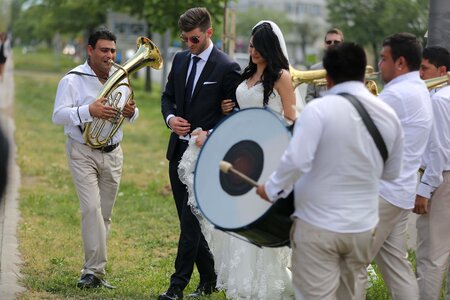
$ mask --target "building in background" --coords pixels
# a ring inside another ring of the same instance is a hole
[[[143,21],[124,13],[112,12],[108,12],[107,17],[107,28],[115,34],[117,38],[117,50],[116,61],[122,64],[131,56],[135,53],[137,49],[136,45],[136,41],[139,36],[147,36],[147,23]]]
[[[279,0],[275,1],[271,0],[240,0],[233,4],[237,12],[244,12],[253,9],[261,9],[273,11],[279,11],[285,14],[287,18],[296,24],[292,32],[283,32],[286,40],[290,60],[292,64],[296,65],[301,64],[306,65],[310,65],[322,58],[323,50],[323,36],[330,26],[327,22],[327,13],[326,0]]]

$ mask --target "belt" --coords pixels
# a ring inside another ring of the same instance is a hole
[[[102,148],[99,148],[99,150],[101,150],[103,152],[108,153],[112,151],[118,147],[119,145],[119,143],[117,143],[115,144],[106,146]]]

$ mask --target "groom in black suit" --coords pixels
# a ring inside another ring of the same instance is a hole
[[[188,145],[191,132],[199,126],[204,130],[211,130],[223,117],[220,104],[223,99],[235,99],[235,90],[240,80],[240,69],[239,65],[214,46],[210,38],[212,34],[211,19],[210,15],[206,8],[191,8],[180,16],[178,24],[181,31],[181,39],[186,43],[188,50],[176,54],[173,60],[172,68],[168,76],[168,80],[161,99],[162,114],[167,125],[172,131],[166,156],[169,161],[169,173],[171,185],[179,219],[181,232],[179,239],[177,256],[175,262],[175,272],[171,277],[170,285],[167,291],[160,295],[158,299],[182,299],[184,289],[188,284],[192,274],[195,262],[200,275],[200,282],[195,292],[187,297],[194,298],[210,294],[214,291],[217,277],[214,270],[214,260],[207,243],[201,231],[199,223],[187,202],[188,197],[187,188],[180,180],[178,176],[178,168],[179,162]]]

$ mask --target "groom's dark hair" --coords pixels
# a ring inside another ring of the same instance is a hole
[[[188,9],[185,13],[180,16],[178,23],[179,28],[185,32],[189,32],[199,27],[202,32],[206,32],[211,26],[211,17],[209,11],[204,7],[196,7],[194,8]]]

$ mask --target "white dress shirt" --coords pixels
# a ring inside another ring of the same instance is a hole
[[[431,198],[431,194],[443,181],[442,172],[450,170],[450,86],[447,86],[440,89],[433,94],[431,100],[434,118],[433,127],[423,159],[423,164],[425,170],[418,188],[417,194],[418,194],[429,199]]]
[[[405,209],[413,209],[415,202],[417,179],[417,172],[421,164],[421,158],[425,150],[432,125],[433,115],[429,93],[423,80],[421,80],[418,71],[414,71],[397,77],[384,86],[379,98],[393,108],[401,122],[404,133],[404,145],[403,166],[401,174],[397,179],[389,181],[383,180],[380,185],[380,195],[388,202],[398,207]]]
[[[375,227],[378,222],[379,178],[392,179],[399,175],[401,167],[403,136],[401,125],[393,110],[370,93],[361,82],[352,81],[339,84],[330,89],[324,97],[317,99],[306,105],[295,124],[293,137],[277,169],[271,176],[265,186],[268,197],[272,200],[287,196],[291,191],[294,184],[295,209],[294,216],[313,225],[335,232],[347,233],[367,231]],[[380,132],[385,142],[389,157],[384,165],[380,152],[357,111],[348,100],[335,94],[346,92],[358,98],[367,110]]]
[[[80,143],[85,143],[82,131],[86,123],[94,121],[89,112],[89,105],[97,99],[103,86],[103,85],[97,77],[73,74],[68,74],[63,77],[59,83],[55,99],[54,109],[52,119],[55,124],[60,125],[64,125],[64,132],[67,136]],[[72,71],[95,75],[93,71],[86,61],[84,64],[76,67]],[[109,145],[115,144],[121,142],[123,134],[121,126],[109,142]],[[133,117],[128,121],[132,122],[138,118],[139,111],[136,107]],[[129,92],[125,88],[120,88],[124,92],[122,99],[126,97]],[[112,68],[110,75],[115,71]]]

